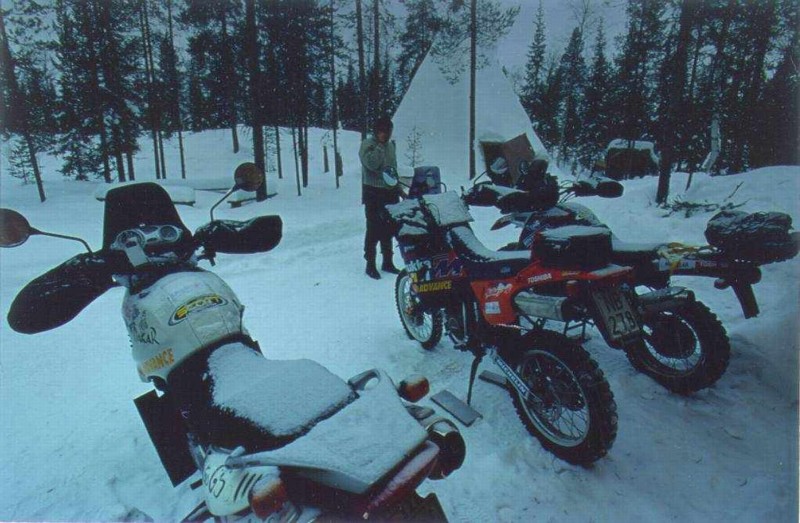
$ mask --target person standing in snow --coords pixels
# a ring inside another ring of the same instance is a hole
[[[393,263],[392,236],[385,205],[399,202],[400,186],[389,186],[384,179],[384,172],[389,171],[396,175],[397,167],[395,141],[390,140],[393,129],[393,122],[388,117],[380,117],[375,122],[373,134],[366,137],[361,144],[359,155],[362,166],[362,203],[365,207],[366,227],[364,246],[364,257],[366,261],[366,274],[373,279],[380,279],[380,274],[376,267],[376,247],[380,242],[382,258],[381,270],[395,274],[399,272]]]

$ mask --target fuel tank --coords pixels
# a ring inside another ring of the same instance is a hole
[[[123,301],[122,312],[132,345],[132,352],[140,378],[145,382],[156,378],[166,380],[169,373],[190,355],[220,340],[239,334],[246,334],[242,321],[243,306],[228,285],[214,273],[202,271],[171,273],[138,293],[127,292]]]

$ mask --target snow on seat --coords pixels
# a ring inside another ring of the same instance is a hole
[[[358,494],[362,494],[375,485],[413,454],[427,438],[427,433],[417,421],[408,414],[388,376],[378,371],[379,382],[359,393],[357,399],[332,416],[320,422],[307,434],[280,448],[255,454],[247,458],[267,464],[295,469],[297,473],[320,483]]]
[[[237,343],[221,346],[211,354],[208,361],[208,370],[213,383],[212,398],[214,406],[253,423],[273,438],[280,439],[295,437],[310,429],[315,423],[340,409],[355,397],[347,383],[321,365],[310,360],[270,360],[249,348]]]
[[[429,194],[422,197],[425,206],[429,212],[437,226],[444,227],[472,222],[473,218],[469,212],[467,206],[459,195],[453,192],[445,192],[440,194]]]
[[[612,258],[615,263],[637,263],[644,262],[655,259],[659,256],[659,250],[665,245],[662,243],[631,243],[622,241],[612,234]]]
[[[456,226],[449,233],[451,242],[460,259],[464,262],[471,276],[479,278],[506,278],[511,276],[531,264],[531,252],[527,250],[515,251],[497,251],[491,250],[484,246],[468,226]]]

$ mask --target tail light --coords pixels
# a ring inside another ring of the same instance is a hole
[[[438,447],[432,442],[426,442],[420,451],[401,467],[389,481],[386,485],[374,494],[369,501],[362,515],[362,519],[368,519],[371,514],[381,509],[395,504],[415,492],[417,487],[429,474],[436,461],[440,451]]]
[[[413,403],[418,401],[427,395],[430,391],[430,387],[428,379],[421,375],[414,375],[401,381],[398,387],[398,392],[401,397],[406,400]]]
[[[279,477],[273,476],[268,476],[258,481],[254,486],[249,495],[249,504],[254,514],[259,518],[263,520],[272,514],[281,510],[288,501],[288,495],[285,486]]]
[[[568,297],[577,297],[580,293],[580,285],[578,281],[574,280],[571,280],[566,283],[565,292]]]

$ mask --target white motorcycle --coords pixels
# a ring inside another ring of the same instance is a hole
[[[211,221],[192,234],[182,222],[166,191],[154,182],[129,185],[109,190],[105,205],[103,249],[94,253],[82,238],[89,253],[76,256],[28,284],[15,298],[7,318],[14,331],[31,334],[64,325],[109,288],[120,284],[127,289],[122,309],[140,379],[151,382],[156,389],[134,400],[173,486],[200,474],[191,486],[202,489],[202,501],[186,520],[304,521],[361,518],[446,520],[435,493],[423,499],[415,490],[426,479],[441,479],[461,466],[466,451],[463,439],[452,421],[437,416],[431,408],[411,405],[426,395],[430,386],[424,377],[415,377],[396,384],[381,370],[373,369],[345,381],[311,360],[278,361],[265,358],[242,324],[244,307],[223,279],[196,266],[202,258],[214,263],[215,253],[264,253],[279,244],[283,226],[279,216],[261,216],[245,222],[213,220],[213,209],[237,189],[254,190],[263,182],[263,174],[252,164],[242,164],[235,172],[236,185],[211,209]],[[0,208],[0,247],[17,247],[34,234],[70,238],[33,229],[21,214]]]

